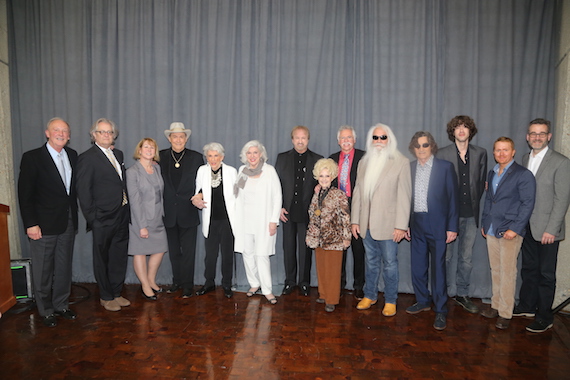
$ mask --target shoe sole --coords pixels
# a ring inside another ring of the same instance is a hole
[[[532,329],[528,327],[526,327],[526,330],[530,332],[536,333],[540,333],[544,332],[553,327],[553,324],[550,324],[543,329]]]
[[[521,312],[516,314],[514,313],[511,315],[514,317],[520,317],[533,318],[535,317],[535,313],[525,312]]]
[[[384,312],[383,310],[382,314],[387,317],[391,317],[396,315],[396,312],[389,314],[384,313]]]
[[[425,307],[427,308],[423,308],[416,311],[412,311],[406,310],[406,313],[414,315],[415,314],[417,314],[424,311],[430,311],[431,309],[431,307]]]
[[[442,330],[446,329],[446,326],[441,327],[437,327],[434,325],[433,324],[434,329],[438,331],[442,331]]]

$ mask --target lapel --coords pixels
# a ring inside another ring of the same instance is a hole
[[[493,195],[493,197],[498,194],[499,194],[501,190],[504,186],[509,180],[510,176],[514,170],[516,163],[517,162],[513,162],[512,164],[503,175],[503,177],[500,181],[496,191]],[[493,171],[493,176],[491,179],[497,174]]]
[[[117,180],[121,181],[121,179],[115,168],[107,156],[106,153],[103,152],[100,147],[95,144],[94,144],[92,149],[96,150],[95,151],[95,155],[100,162],[108,173],[108,175],[111,175],[111,170],[113,175],[115,175]],[[123,172],[123,178],[125,178],[125,173],[119,159],[115,156],[120,167]]]
[[[551,159],[552,155],[552,149],[549,148],[540,164],[535,177],[538,181],[538,179],[544,171],[545,169],[549,167],[548,162]]]
[[[41,151],[41,155],[44,157],[41,157],[41,162],[43,162],[45,167],[49,172],[49,178],[58,178],[53,182],[57,183],[60,190],[67,194],[67,189],[66,191],[65,185],[57,167],[46,145],[44,145]]]

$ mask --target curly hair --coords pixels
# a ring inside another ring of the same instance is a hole
[[[458,115],[449,121],[447,125],[447,131],[448,137],[450,141],[455,142],[454,130],[460,125],[464,125],[469,131],[469,141],[471,141],[473,137],[477,134],[478,130],[476,127],[474,120],[470,117],[465,115]]]

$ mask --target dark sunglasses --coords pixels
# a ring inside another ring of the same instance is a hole
[[[423,143],[421,146],[421,147],[426,148],[430,146],[430,144],[428,143]],[[416,144],[413,146],[417,149],[421,148],[420,147],[420,145],[418,144]]]
[[[373,135],[372,138],[374,140],[379,140],[377,139],[383,140],[385,140],[389,137],[387,135],[383,135],[379,136]]]

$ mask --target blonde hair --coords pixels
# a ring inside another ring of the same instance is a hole
[[[140,159],[140,151],[142,148],[145,142],[149,142],[150,143],[154,146],[155,150],[155,154],[153,158],[153,160],[157,162],[160,160],[159,155],[158,146],[155,140],[151,138],[146,137],[142,139],[141,139],[137,145],[134,152],[133,158],[137,160]]]
[[[316,180],[321,172],[326,169],[329,173],[331,177],[331,181],[337,178],[338,172],[338,165],[333,159],[327,158],[322,158],[317,161],[314,166],[313,171],[313,175]]]

